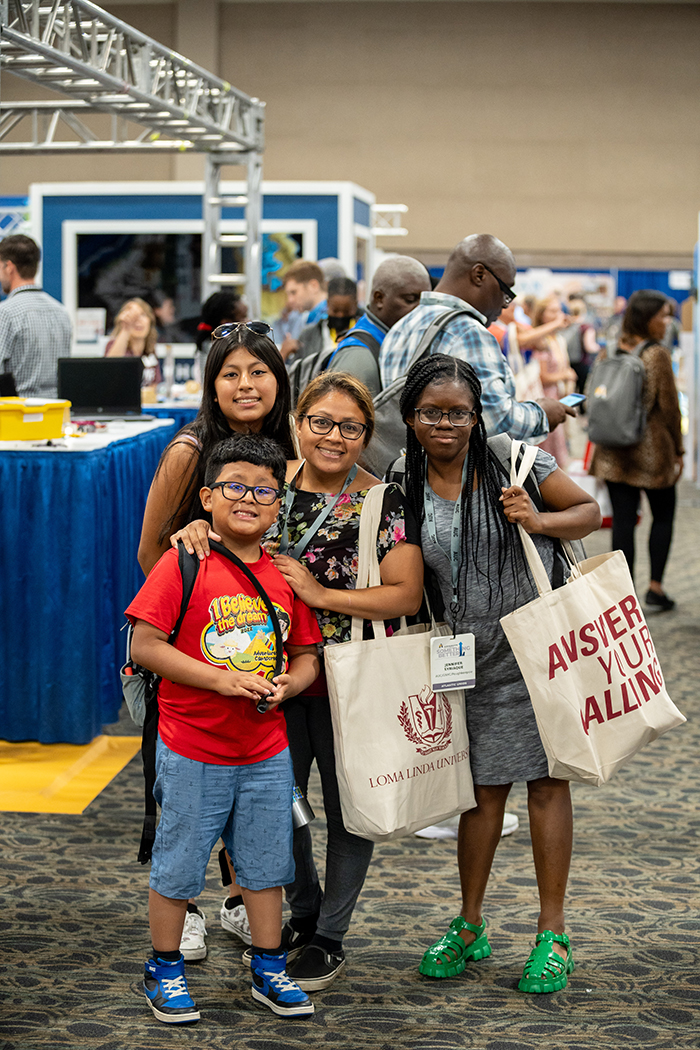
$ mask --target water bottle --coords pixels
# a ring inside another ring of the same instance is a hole
[[[299,786],[295,785],[292,792],[292,816],[294,829],[300,828],[305,826],[315,819],[315,815],[313,810]]]

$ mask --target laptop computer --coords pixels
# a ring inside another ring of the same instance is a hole
[[[142,360],[138,357],[106,357],[92,358],[74,357],[58,359],[57,381],[58,397],[71,401],[71,419],[132,420],[151,419],[154,417],[141,415],[141,385],[143,370]]]

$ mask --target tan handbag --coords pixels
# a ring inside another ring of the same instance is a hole
[[[404,628],[388,637],[383,621],[373,622],[374,639],[362,640],[364,620],[353,618],[351,641],[325,647],[324,652],[334,736],[337,777],[345,829],[375,842],[406,835],[475,806],[470,766],[464,691],[435,693],[430,686],[430,638],[451,633],[445,624]],[[364,503],[360,522],[357,588],[381,584],[376,542],[386,484],[370,488]]]
[[[616,551],[577,562],[569,544],[562,543],[572,563],[572,576],[564,586],[553,591],[541,558],[530,536],[519,526],[524,551],[540,596],[500,620],[527,686],[552,777],[601,785],[650,741],[686,720],[668,696],[656,652],[623,553]],[[519,471],[515,470],[521,442],[513,442],[511,483],[521,485],[533,465],[537,449],[526,444]]]

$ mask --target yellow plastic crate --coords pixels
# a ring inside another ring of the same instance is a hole
[[[71,402],[66,400],[47,400],[36,398],[0,397],[0,441],[35,440],[58,438],[62,436],[64,423],[69,423]]]

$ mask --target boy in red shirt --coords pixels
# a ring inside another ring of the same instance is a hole
[[[159,689],[159,718],[154,795],[161,808],[150,877],[149,915],[153,952],[145,967],[144,992],[155,1017],[167,1023],[190,1023],[201,1016],[188,992],[180,943],[188,899],[202,892],[209,855],[219,837],[223,838],[241,886],[252,935],[252,995],[282,1017],[313,1013],[313,1002],[286,975],[286,955],[280,948],[283,885],[294,880],[291,803],[294,778],[280,702],[306,689],[319,674],[317,643],[321,640],[315,616],[297,597],[260,546],[260,539],[278,515],[286,468],[284,453],[274,441],[257,435],[240,435],[218,443],[209,457],[200,497],[224,546],[247,565],[272,601],[279,618],[288,664],[285,672],[275,678],[275,632],[263,600],[241,570],[215,550],[201,563],[189,604],[174,646],[167,641],[179,615],[183,587],[176,550],[166,551],[125,613],[134,624],[132,659],[163,677]],[[255,705],[266,698],[269,709],[261,714]]]

